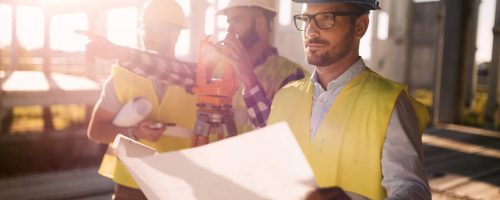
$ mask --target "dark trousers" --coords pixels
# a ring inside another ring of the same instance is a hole
[[[147,200],[146,196],[144,194],[141,190],[132,188],[117,184],[115,184],[115,189],[114,194],[112,199],[115,200]]]

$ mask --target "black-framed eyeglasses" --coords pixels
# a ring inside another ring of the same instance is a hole
[[[296,28],[300,31],[305,31],[311,22],[311,19],[313,19],[317,27],[321,29],[328,29],[334,27],[336,22],[336,16],[352,16],[361,15],[364,13],[352,12],[320,12],[312,15],[306,14],[298,14],[293,16],[294,21]]]

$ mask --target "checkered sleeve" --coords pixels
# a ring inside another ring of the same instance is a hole
[[[148,51],[143,51],[135,49],[130,49],[132,54],[131,58],[125,61],[120,61],[119,64],[130,71],[146,78],[154,80],[155,79],[168,84],[173,84],[185,88],[189,91],[194,84],[196,76],[196,64],[177,60],[178,59],[161,56],[156,53]]]
[[[259,128],[266,126],[266,122],[268,118],[272,101],[267,97],[266,92],[261,84],[259,83],[247,91],[243,92],[243,97],[247,107],[247,111],[254,126]]]
[[[247,111],[254,126],[259,128],[266,126],[267,120],[269,116],[272,102],[272,99],[269,98],[265,90],[262,85],[259,83],[247,91],[244,91],[243,96],[245,102],[247,107]],[[305,74],[301,69],[297,69],[294,73],[291,74],[282,81],[280,88],[289,83],[295,80],[299,80],[304,78]],[[272,93],[271,96],[275,96],[275,93]]]

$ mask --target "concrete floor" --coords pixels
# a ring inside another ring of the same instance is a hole
[[[433,195],[433,199],[500,199],[500,133],[460,126],[448,125],[438,128],[429,128],[423,137],[425,160],[429,177],[429,182]]]
[[[423,137],[425,158],[429,180],[434,200],[453,200],[458,199],[462,200],[483,199],[487,200],[500,199],[500,133],[458,126],[450,125],[427,129]],[[110,199],[114,183],[96,174],[97,168],[86,168],[88,169],[73,170],[47,174],[41,174],[0,180],[0,199],[64,199],[93,200]]]

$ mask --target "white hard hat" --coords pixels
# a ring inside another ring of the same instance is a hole
[[[244,6],[248,7],[257,6],[255,7],[260,7],[266,10],[270,11],[274,13],[277,13],[277,9],[276,2],[275,0],[230,0],[227,6],[222,9],[219,11],[217,12],[220,14],[224,14],[226,10],[231,8]]]
[[[182,9],[180,5],[176,1],[172,0],[149,0],[145,5],[143,10],[142,17],[143,22],[165,22],[178,25],[183,28],[187,28],[187,23],[186,18]]]

